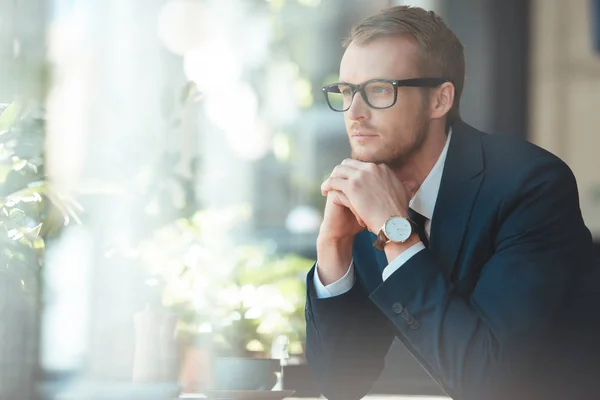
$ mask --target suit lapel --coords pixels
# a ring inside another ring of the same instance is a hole
[[[457,259],[469,221],[473,205],[478,193],[483,177],[484,160],[481,141],[482,133],[462,122],[454,125],[451,141],[449,147],[435,208],[433,213],[429,247],[438,257],[448,278],[452,278]]]

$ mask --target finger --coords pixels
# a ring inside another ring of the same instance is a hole
[[[330,176],[333,177],[343,178],[348,179],[352,177],[356,176],[357,172],[359,172],[355,169],[344,165],[339,165],[335,167]]]
[[[341,163],[341,165],[354,169],[361,170],[374,163],[370,163],[352,159],[344,159]]]
[[[366,225],[362,219],[355,210],[347,196],[342,192],[334,190],[330,191],[330,195],[334,196],[334,203],[344,206],[350,210],[354,215],[359,225],[366,228]]]
[[[332,190],[330,180],[332,178],[327,178],[321,185],[321,193],[323,196],[327,196],[330,191]]]
[[[325,180],[321,186],[322,195],[326,195],[330,190],[336,190],[342,192],[348,190],[348,186],[350,181],[346,179],[334,177],[331,177]]]

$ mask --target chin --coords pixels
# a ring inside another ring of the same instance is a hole
[[[392,164],[396,164],[399,157],[388,154],[380,154],[373,152],[366,152],[356,151],[352,150],[352,154],[351,157],[356,160],[364,162],[379,164],[384,164],[392,166]]]
[[[353,150],[351,154],[351,158],[362,162],[377,162],[374,160],[376,160],[373,156],[373,155],[366,152],[358,152]]]

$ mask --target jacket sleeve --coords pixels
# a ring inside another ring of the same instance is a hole
[[[444,274],[433,252],[427,249],[417,254],[376,289],[370,297],[398,330],[408,348],[432,374],[452,397],[465,400],[538,398],[537,394],[546,391],[550,396],[553,389],[576,384],[565,381],[567,366],[553,356],[560,354],[561,342],[555,339],[571,328],[576,329],[580,321],[563,321],[569,314],[569,303],[578,289],[576,282],[582,277],[597,274],[589,232],[582,222],[575,180],[567,166],[558,160],[545,160],[521,175],[499,211],[495,250],[490,259],[483,265],[470,299],[458,296]]]
[[[358,275],[351,290],[341,295],[329,298],[319,299],[314,292],[313,282],[315,270],[313,266],[307,277],[308,288],[306,310],[307,334],[307,345],[306,352],[307,360],[324,396],[331,400],[348,400],[359,399],[366,395],[379,376],[384,366],[384,359],[394,338],[392,326],[387,318],[374,304],[369,298]]]

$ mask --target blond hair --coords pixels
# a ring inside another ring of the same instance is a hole
[[[442,19],[432,11],[427,11],[421,8],[408,6],[398,6],[383,10],[378,14],[369,17],[361,21],[351,29],[349,35],[343,42],[345,48],[352,42],[362,45],[382,36],[393,35],[406,35],[412,38],[418,46],[420,63],[419,68],[423,77],[438,77],[447,79],[454,85],[455,93],[453,104],[447,116],[447,125],[451,125],[460,119],[459,105],[464,83],[465,69],[465,64],[463,46],[455,34],[448,27]]]

